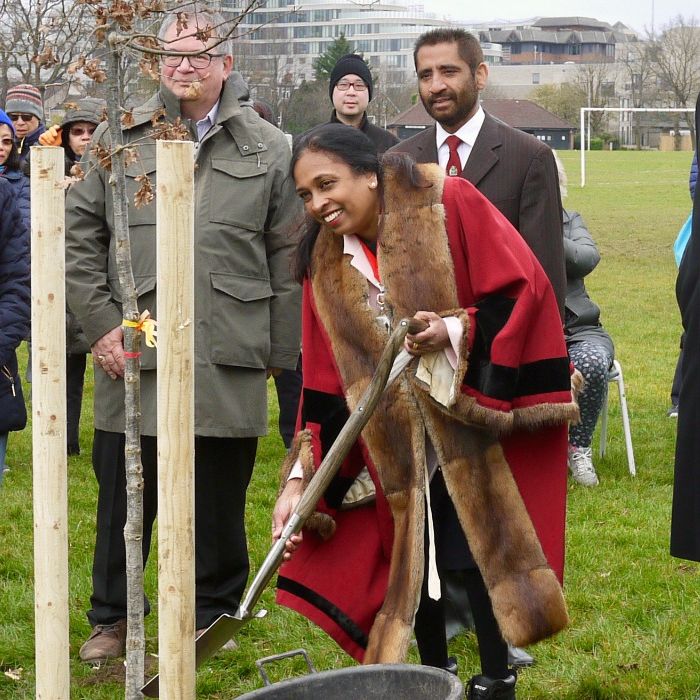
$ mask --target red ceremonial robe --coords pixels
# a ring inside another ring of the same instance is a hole
[[[446,312],[446,308],[401,307],[402,284],[419,286],[426,275],[440,281],[446,271],[438,269],[428,241],[447,236],[458,301],[466,316],[460,395],[453,409],[457,421],[489,428],[500,440],[512,472],[548,562],[561,581],[563,575],[566,474],[567,421],[577,414],[571,395],[569,367],[556,301],[546,275],[516,230],[471,184],[460,178],[445,178],[435,166],[420,166],[434,187],[411,200],[389,176],[385,185],[385,214],[378,253],[380,272],[397,308],[412,314],[419,309]],[[278,582],[277,601],[303,614],[328,632],[348,654],[362,661],[370,631],[385,597],[394,532],[391,512],[365,441],[361,438],[351,451],[317,510],[328,520],[304,530],[304,541],[292,560],[282,566]],[[301,426],[311,436],[306,448],[297,446],[296,457],[310,445],[311,455],[305,455],[317,466],[347,418],[351,396],[340,369],[348,358],[336,358],[331,318],[349,316],[354,307],[342,307],[347,297],[353,304],[352,290],[340,284],[335,295],[327,295],[320,279],[337,265],[348,265],[331,231],[322,227],[314,253],[312,277],[304,283],[302,332],[304,383]],[[378,491],[374,503],[349,510],[339,509],[344,496],[362,467],[366,465]],[[338,304],[323,324],[318,295],[325,306]],[[411,207],[400,214],[410,220],[396,222],[391,216],[408,202]],[[445,210],[435,223],[441,200]]]

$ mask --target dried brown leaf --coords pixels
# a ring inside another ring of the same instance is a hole
[[[103,146],[98,144],[91,148],[90,152],[97,160],[100,166],[109,171],[111,170],[111,154],[109,150]]]
[[[157,58],[155,56],[148,58],[142,58],[139,62],[139,69],[141,74],[154,80],[159,80],[160,77],[159,72],[159,63]]]
[[[208,26],[202,28],[198,27],[194,35],[196,39],[197,39],[206,45],[209,41],[214,35],[213,29],[211,25],[206,25]]]
[[[99,59],[93,59],[86,62],[83,68],[83,73],[97,83],[103,83],[106,79],[106,72],[101,68]]]
[[[132,110],[125,110],[122,114],[120,118],[121,124],[124,128],[129,128],[133,126],[135,122],[134,121],[133,114]]]
[[[67,110],[77,110],[79,107],[77,103],[73,102],[68,102],[64,103],[64,108]]]
[[[179,12],[175,15],[177,16],[176,29],[176,36],[180,37],[179,36],[184,30],[188,29],[188,23],[187,21],[188,17],[187,13],[183,12]]]
[[[70,169],[69,173],[73,179],[78,180],[84,180],[85,174],[80,164],[76,162]]]
[[[46,47],[44,50],[32,58],[32,62],[42,68],[49,68],[57,64],[58,60],[54,52],[52,47]]]
[[[124,154],[124,162],[125,168],[132,164],[138,162],[138,154],[136,148],[124,148],[123,152]]]
[[[135,177],[135,180],[141,184],[134,196],[134,203],[136,208],[141,208],[151,202],[154,198],[154,194],[151,180],[146,174]]]
[[[154,140],[191,140],[191,136],[187,127],[182,121],[179,116],[173,123],[165,122],[160,122],[155,125],[151,135]]]
[[[165,117],[166,113],[164,108],[158,108],[153,114],[151,118],[151,123],[153,127],[157,126],[161,119]]]
[[[185,91],[184,96],[187,99],[196,99],[201,95],[202,89],[201,81],[196,80],[191,82],[190,82]]]

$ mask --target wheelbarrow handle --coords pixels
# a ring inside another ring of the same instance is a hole
[[[306,521],[314,512],[317,504],[335,476],[347,454],[371,416],[383,393],[391,375],[392,381],[413,358],[407,352],[397,358],[400,352],[407,333],[415,334],[427,329],[429,324],[417,318],[401,319],[392,333],[382,353],[371,381],[314,475],[285,526],[280,537],[271,549],[256,575],[242,603],[236,616],[247,617],[259,598],[267,584],[282,562],[288,540],[300,531]],[[394,364],[398,365],[393,373]]]

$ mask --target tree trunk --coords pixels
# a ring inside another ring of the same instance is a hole
[[[140,330],[124,325],[124,346],[126,353],[124,381],[125,391],[125,450],[127,515],[124,533],[126,552],[127,598],[127,625],[125,700],[140,700],[142,696],[140,690],[144,681],[145,648],[143,563],[142,548],[143,526],[143,474],[140,443]],[[109,36],[109,48],[107,66],[108,120],[112,146],[110,183],[113,189],[114,231],[116,242],[116,256],[124,319],[136,323],[139,319],[136,289],[132,272],[128,220],[128,207],[125,178],[124,154],[120,149],[122,139],[120,106],[121,86],[121,75],[118,45],[114,33]]]

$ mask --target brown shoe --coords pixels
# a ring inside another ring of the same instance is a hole
[[[87,662],[94,662],[124,656],[126,644],[127,622],[125,618],[113,624],[107,625],[96,625],[88,638],[79,651],[80,660]]]

